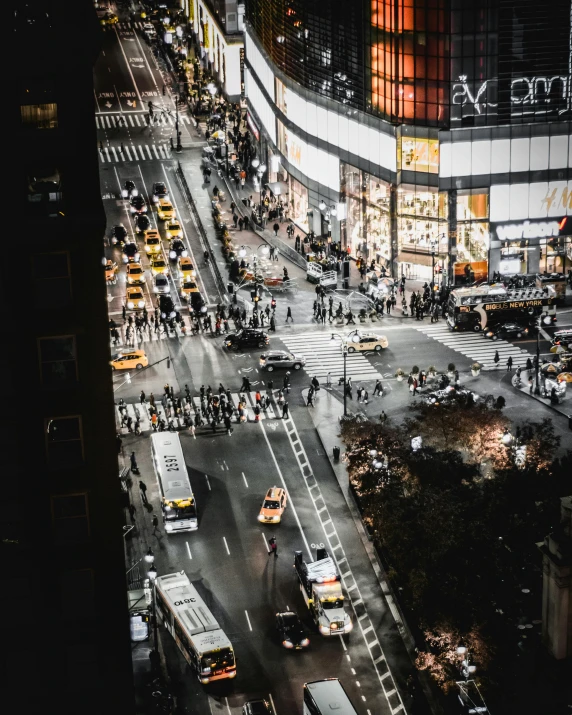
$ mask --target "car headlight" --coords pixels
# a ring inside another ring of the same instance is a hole
[[[300,645],[304,647],[308,646],[310,642],[311,641],[307,638],[304,638],[304,639],[300,641]]]
[[[148,253],[152,251],[150,250],[152,250],[150,246],[146,246],[145,249],[145,251]]]
[[[174,318],[176,315],[175,311],[171,311],[173,312],[170,312],[169,316],[170,318]]]
[[[131,301],[130,300],[127,304],[127,306],[129,309],[133,309],[134,307],[134,303]]]
[[[274,522],[279,522],[281,517],[278,515],[274,516],[272,518],[273,523]]]
[[[322,625],[320,625],[319,628],[321,634],[324,635],[328,635],[330,634],[330,630],[329,627]]]
[[[124,190],[121,191],[122,197],[123,198],[128,198],[128,191],[124,189]]]
[[[170,231],[167,231],[166,233],[166,237],[169,239],[173,238],[172,237],[172,235]]]
[[[177,256],[176,251],[172,250],[171,250],[169,254],[169,256],[171,260],[175,260]]]
[[[260,521],[264,521],[265,517],[261,514],[259,514],[257,518],[259,522]],[[231,344],[227,342],[227,346],[229,346]]]
[[[155,275],[157,275],[159,271],[154,268],[152,270],[152,274]]]
[[[145,307],[145,302],[142,300],[141,299],[138,303],[138,307],[141,309]]]
[[[170,285],[166,284],[168,285],[164,286],[164,289],[166,293],[170,293]]]
[[[134,207],[130,207],[130,211],[133,215],[135,213],[135,209]]]
[[[288,649],[293,648],[293,646],[292,642],[288,640],[284,640],[282,643],[283,646]]]
[[[138,191],[137,189],[133,189],[131,192],[131,196],[134,197],[138,195]]]
[[[169,532],[173,530],[173,525],[168,523],[166,524],[165,525],[165,530]],[[210,669],[207,671],[210,672]]]
[[[158,293],[158,289],[155,285],[155,287],[153,287],[153,291],[154,293]]]
[[[188,257],[188,253],[186,249],[184,249],[181,254],[182,257]]]
[[[344,627],[344,632],[346,633],[350,632],[353,628],[353,624],[351,620],[348,620]]]

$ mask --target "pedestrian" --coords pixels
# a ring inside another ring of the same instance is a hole
[[[153,393],[151,392],[149,396],[149,403],[150,407],[155,408],[155,399]]]
[[[196,438],[196,431],[195,424],[191,416],[188,420],[189,425],[188,429],[195,440]]]
[[[136,457],[136,456],[134,451],[131,452],[130,459],[131,471],[135,473],[139,472]]]
[[[495,352],[494,359],[495,367],[498,367],[498,365],[500,361],[500,357],[497,349]]]
[[[244,222],[241,216],[238,220],[238,226],[240,231],[242,231],[243,230]]]
[[[274,223],[273,228],[275,237],[276,236],[278,236],[278,231],[280,227],[278,223]]]
[[[129,504],[128,510],[130,515],[131,522],[134,524],[135,522],[135,517],[136,509],[134,505],[133,504]]]
[[[243,392],[250,392],[251,387],[250,384],[249,378],[247,376],[243,376],[242,381],[242,385],[240,391]]]
[[[232,218],[234,225],[235,229],[237,226],[238,220],[238,216],[237,214],[233,214]]]
[[[314,406],[314,404],[313,400],[314,392],[312,388],[310,388],[308,392],[307,399],[307,407]]]
[[[287,323],[289,319],[293,322],[293,320],[291,308],[289,305],[287,308],[286,324]]]
[[[156,514],[153,514],[152,518],[153,534],[154,536],[157,531],[159,526],[158,516],[157,518]]]
[[[507,360],[507,372],[512,372],[512,368],[513,362],[512,356],[509,355],[508,359]]]
[[[363,389],[361,386],[358,386],[356,390],[356,394],[358,403],[362,401],[362,397]]]
[[[284,420],[289,419],[289,408],[288,403],[286,400],[283,405],[282,412],[282,417]]]
[[[224,422],[226,430],[228,435],[231,436],[233,432],[233,429],[231,425],[231,420],[229,415],[227,413],[224,418]]]
[[[144,391],[142,390],[141,389],[140,396],[140,404],[145,404],[146,400],[146,396]]]
[[[277,545],[276,538],[277,537],[273,536],[269,539],[268,543],[269,547],[268,551],[268,555],[272,554],[272,552],[276,558],[277,556]]]
[[[387,417],[386,413],[383,411],[382,410],[380,417],[379,416],[380,421],[382,424],[383,425],[386,423],[388,418]]]
[[[142,500],[145,505],[149,504],[148,503],[146,492],[147,492],[147,487],[145,483],[141,480],[139,482],[139,486]]]
[[[533,365],[532,360],[528,357],[526,363],[526,369],[529,374],[533,369]]]
[[[378,396],[383,396],[383,389],[381,380],[378,379],[376,382],[373,394],[375,396],[380,395]]]
[[[331,379],[331,372],[328,372],[326,378],[326,388],[331,388],[332,384]]]

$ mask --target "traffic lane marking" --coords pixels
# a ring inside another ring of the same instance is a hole
[[[362,637],[369,654],[370,662],[376,672],[380,684],[387,703],[391,707],[389,700],[388,691],[394,689],[394,681],[392,675],[390,685],[387,690],[382,675],[375,660],[377,647],[383,656],[381,645],[376,638],[368,643],[366,636],[373,628],[369,614],[363,600],[354,575],[350,570],[342,576],[342,581],[348,595],[355,590],[360,601],[359,608],[350,595],[350,603],[355,614],[354,630],[358,625],[362,633]],[[317,507],[309,485],[316,485],[317,481],[312,473],[305,475],[295,448],[292,443],[293,442],[292,433],[296,435],[295,439],[300,440],[295,424],[292,419],[292,430],[286,429],[292,450],[298,463],[312,501],[312,505],[317,514]],[[320,522],[328,543],[330,553],[333,553],[332,543],[336,540],[340,546],[341,542],[336,528],[328,514],[325,519],[317,515]],[[333,529],[328,535],[325,526],[332,524]],[[343,555],[346,551],[341,546]],[[400,703],[400,695],[396,693]],[[304,460],[308,462],[307,455]],[[353,581],[350,586],[349,580]]]

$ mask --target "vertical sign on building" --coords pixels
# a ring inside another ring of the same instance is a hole
[[[245,90],[244,75],[245,53],[245,48],[241,46],[240,51],[240,72],[241,92],[241,96],[244,97]]]

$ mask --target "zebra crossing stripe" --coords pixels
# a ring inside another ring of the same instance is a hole
[[[127,152],[128,160],[130,161],[132,160],[128,145],[124,147],[126,154]]]
[[[148,145],[145,145],[145,148],[147,151],[148,156],[151,161],[153,158],[152,156]]]

